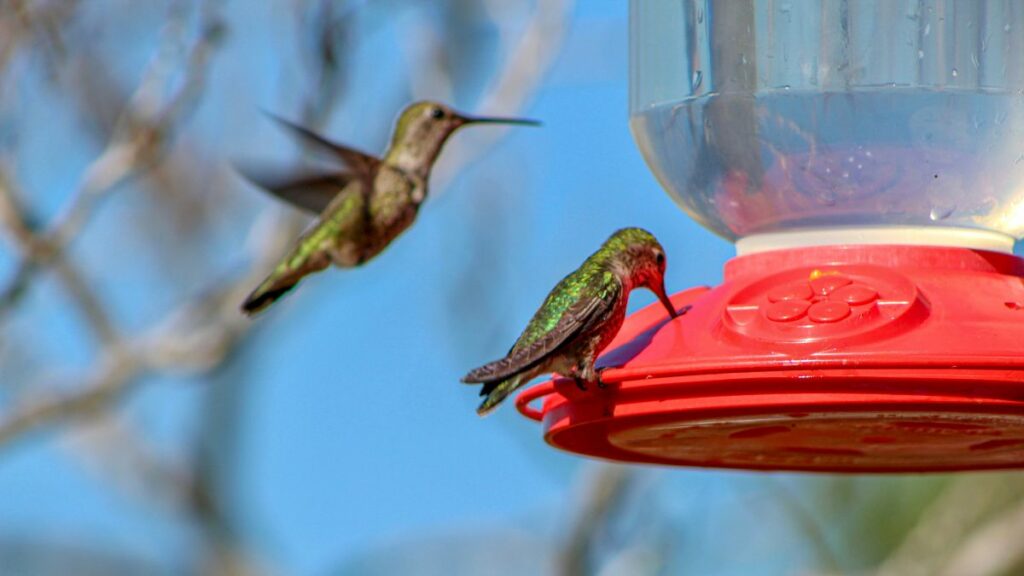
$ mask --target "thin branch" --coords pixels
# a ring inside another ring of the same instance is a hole
[[[104,195],[153,160],[171,126],[192,108],[205,83],[206,72],[212,51],[221,34],[220,21],[209,3],[204,6],[200,32],[186,59],[181,86],[162,106],[154,102],[157,90],[152,86],[171,74],[161,56],[157,58],[118,122],[108,146],[85,172],[78,192],[47,232],[41,234],[34,231],[17,202],[13,184],[7,171],[0,169],[0,222],[14,240],[22,256],[21,264],[7,288],[0,292],[0,314],[14,305],[34,274],[46,266],[55,266],[58,277],[104,347],[104,358],[86,384],[73,392],[52,399],[28,401],[0,422],[0,447],[24,435],[59,422],[84,416],[117,399],[135,382],[145,369],[144,355],[133,357],[127,352],[100,301],[74,265],[64,259],[64,249],[78,233]],[[166,44],[174,44],[176,29],[167,32]],[[159,109],[147,119],[148,110]]]
[[[633,472],[623,465],[602,465],[597,470],[592,472],[587,479],[583,505],[578,517],[568,532],[568,536],[558,555],[556,573],[562,576],[582,576],[595,573],[591,563],[596,541],[615,519],[615,512],[627,494],[633,479]]]
[[[302,220],[273,208],[268,210],[253,229],[248,247],[251,264],[247,272],[220,280],[148,328],[121,343],[110,319],[74,264],[64,259],[67,248],[81,233],[101,203],[117,186],[151,168],[166,150],[172,130],[191,111],[204,88],[210,57],[220,35],[220,21],[207,3],[197,41],[188,49],[179,89],[166,98],[158,96],[172,84],[168,45],[175,44],[181,23],[172,21],[167,27],[164,46],[119,116],[104,149],[83,173],[73,196],[44,232],[36,232],[19,206],[10,186],[0,186],[0,220],[19,248],[21,261],[17,272],[0,292],[0,315],[11,308],[41,271],[51,266],[102,343],[100,358],[75,390],[46,398],[38,396],[22,399],[0,422],[0,449],[58,425],[103,415],[152,373],[205,373],[225,363],[252,325],[237,310],[238,303],[266,268],[276,261],[301,230]],[[145,465],[160,462],[147,452],[138,454],[143,474],[161,475],[212,546],[206,567],[224,573],[252,573],[255,567],[238,544],[227,508],[213,481],[210,454],[198,454],[193,470]],[[520,106],[536,88],[562,38],[570,0],[540,1],[521,41],[506,29],[502,38],[508,49],[505,65],[483,103],[496,112]],[[617,496],[597,494],[589,503],[569,542],[571,547],[594,534],[600,519],[612,513],[610,508],[600,509],[600,502],[611,505]],[[341,69],[327,41],[339,41],[335,31],[322,26],[324,69],[319,77],[320,95],[339,92]],[[307,102],[304,115],[310,125],[329,117],[329,102]],[[555,15],[557,31],[543,27]]]
[[[1021,545],[1021,534],[1024,534],[1024,502],[1019,502],[1013,507],[971,531],[949,555],[941,574],[945,576],[982,576],[996,574],[1008,574],[1024,560],[1024,549]]]
[[[59,255],[54,264],[58,278],[93,332],[103,345],[114,347],[120,346],[120,339],[107,312],[98,297],[85,280],[76,266]],[[47,240],[33,233],[28,223],[28,219],[16,200],[17,194],[8,170],[0,165],[0,223],[11,235],[25,261],[34,261],[38,254],[49,251]]]
[[[58,395],[46,400],[27,402],[0,421],[0,446],[6,447],[32,433],[61,422],[88,417],[108,407],[114,399],[120,398],[128,387],[135,381],[140,372],[140,366],[131,360],[130,355],[118,354],[106,358],[100,365],[95,374],[80,389],[70,393]]]
[[[523,109],[539,88],[559,52],[568,30],[574,0],[542,0],[535,3],[535,7],[524,29],[519,30],[507,24],[505,18],[495,18],[505,59],[494,79],[479,100],[476,112],[486,114],[514,115]],[[495,126],[469,134],[450,143],[447,148],[444,162],[434,173],[432,187],[438,192],[443,190],[460,169],[483,155],[508,132],[508,128]],[[493,15],[506,8],[506,4],[500,0],[489,0],[484,4]],[[427,95],[413,93],[419,98]]]
[[[839,559],[829,543],[826,531],[820,519],[785,484],[771,477],[765,477],[765,484],[771,488],[773,495],[773,501],[785,510],[807,538],[820,563],[825,565],[823,570],[828,573],[841,573]]]
[[[113,481],[126,492],[145,496],[148,501],[159,502],[169,509],[179,511],[187,508],[192,482],[189,471],[184,463],[159,450],[153,445],[127,420],[108,410],[102,410],[88,426],[79,427],[65,441],[71,453],[81,458],[95,473]]]
[[[76,192],[44,234],[39,235],[31,256],[23,259],[5,288],[0,289],[0,316],[8,311],[26,291],[26,287],[40,270],[53,264],[79,233],[104,198],[120,184],[153,164],[166,144],[169,130],[194,108],[195,101],[205,85],[210,57],[223,33],[223,27],[213,10],[204,10],[199,33],[185,60],[181,86],[162,105],[157,103],[159,90],[153,86],[171,75],[163,58],[156,58],[127,107],[121,114],[110,140],[103,152],[84,171]],[[169,32],[164,43],[173,43],[178,39]],[[174,53],[165,46],[160,53]]]
[[[132,340],[139,344],[133,347],[116,349],[87,382],[72,392],[43,400],[26,400],[24,405],[0,421],[0,449],[25,436],[38,430],[92,414],[101,405],[119,400],[146,373],[159,371],[171,373],[178,371],[205,372],[220,364],[251,325],[237,310],[237,303],[258,276],[258,265],[248,275],[212,287],[200,296],[173,311],[146,333]],[[297,232],[289,225],[279,226],[259,242],[250,242],[254,261],[262,264],[278,258]],[[267,232],[258,226],[256,232]]]
[[[38,39],[37,45],[41,45],[46,52],[47,60],[50,65],[66,56],[66,51],[60,32],[60,25],[73,14],[78,4],[78,0],[51,1],[30,6],[23,0],[8,0],[8,4],[0,15],[0,70],[4,70],[26,38]]]
[[[953,544],[960,541],[1007,493],[1009,486],[997,477],[988,476],[980,477],[957,477],[925,510],[901,543],[877,569],[876,576],[906,576],[935,574],[944,565]]]

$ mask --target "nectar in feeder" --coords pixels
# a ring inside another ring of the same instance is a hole
[[[1014,7],[996,1],[917,3],[909,16],[904,5],[881,0],[853,3],[845,11],[824,9],[817,1],[631,0],[631,125],[640,149],[661,184],[690,217],[737,246],[738,256],[726,264],[721,286],[693,288],[672,296],[674,307],[693,306],[688,314],[670,321],[654,305],[631,316],[598,362],[608,389],[582,392],[560,378],[527,389],[516,400],[521,413],[543,422],[545,439],[558,448],[596,457],[631,462],[773,470],[889,472],[1024,468],[1024,262],[1011,251],[1024,231],[1024,57],[1024,27],[1005,27]]]

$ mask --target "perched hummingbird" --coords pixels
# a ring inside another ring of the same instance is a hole
[[[554,372],[573,378],[581,389],[596,381],[601,384],[594,366],[596,357],[613,339],[623,324],[630,292],[637,287],[645,287],[655,293],[673,319],[678,315],[665,292],[664,283],[666,259],[664,250],[652,234],[640,228],[626,228],[617,231],[575,271],[560,281],[550,293],[505,358],[491,362],[470,372],[461,381],[470,384],[484,384],[480,394],[486,398],[476,411],[483,416],[492,410],[509,395],[538,375]]]
[[[279,118],[275,119],[295,136],[316,146],[340,163],[342,168],[332,171],[274,177],[249,170],[240,170],[246,178],[282,199],[320,216],[299,239],[296,245],[274,270],[245,300],[241,310],[250,315],[260,312],[296,286],[304,276],[325,269],[330,263],[343,269],[359,266],[382,252],[394,239],[411,225],[427,195],[430,171],[446,140],[459,128],[468,124],[496,123],[538,125],[536,121],[522,119],[473,117],[462,114],[436,102],[417,102],[408,106],[398,118],[389,147],[382,158],[331,141],[310,130]]]

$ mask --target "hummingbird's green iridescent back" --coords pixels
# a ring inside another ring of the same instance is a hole
[[[561,280],[547,297],[513,347],[511,353],[517,351],[534,343],[539,339],[555,330],[564,315],[584,298],[595,298],[603,300],[620,288],[619,280],[598,258],[600,252],[586,261],[583,266]]]
[[[556,328],[563,315],[584,298],[593,298],[604,300],[622,288],[621,283],[613,268],[613,261],[628,251],[631,246],[648,245],[661,247],[655,237],[645,230],[638,228],[625,228],[614,234],[576,270],[559,282],[533,317],[512,349],[514,351],[533,343]]]
[[[506,357],[477,368],[463,378],[463,382],[484,384],[480,394],[487,397],[477,411],[485,415],[510,394],[535,376],[546,372],[555,372],[575,378],[579,387],[598,379],[593,365],[597,355],[612,341],[624,321],[629,292],[636,286],[646,286],[656,293],[672,316],[676,314],[664,291],[663,280],[665,260],[663,250],[653,235],[639,228],[626,228],[615,233],[575,271],[559,282],[546,298]]]

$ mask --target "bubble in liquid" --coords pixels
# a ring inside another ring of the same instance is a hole
[[[929,216],[932,221],[939,221],[947,219],[955,212],[956,208],[955,203],[950,205],[935,205],[931,210]]]
[[[701,70],[694,71],[692,82],[692,89],[695,90],[701,85],[703,76]]]

